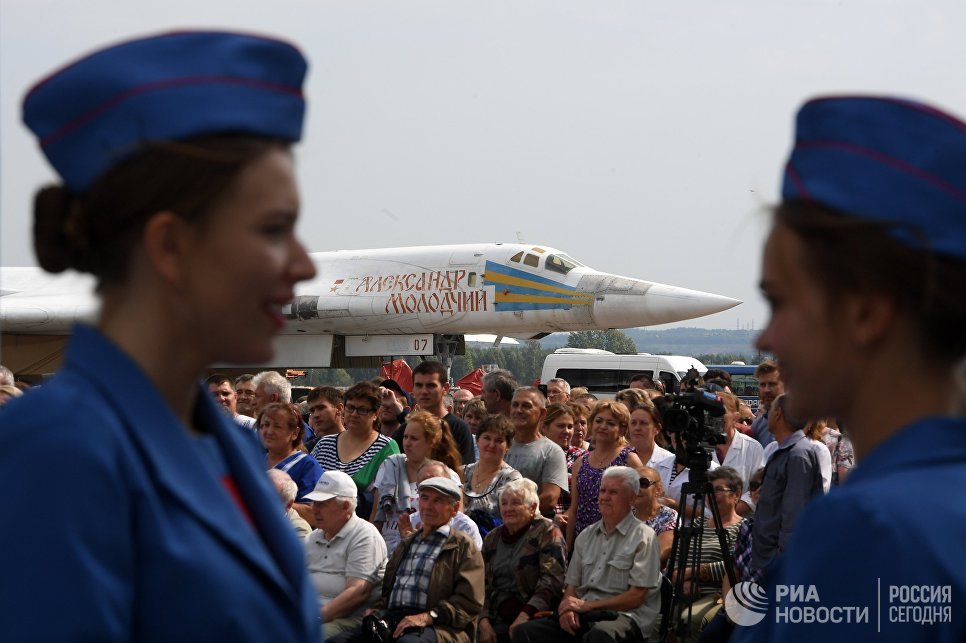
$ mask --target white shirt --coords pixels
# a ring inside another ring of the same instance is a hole
[[[233,417],[234,421],[240,426],[247,429],[257,432],[257,423],[255,419],[248,416],[238,414]]]
[[[662,485],[665,490],[665,495],[670,497],[670,480],[675,464],[675,453],[665,452],[669,454],[660,459],[657,458],[657,449],[660,447],[655,446],[655,452],[647,465],[657,471],[662,482]]]
[[[751,498],[748,483],[753,473],[765,464],[763,447],[754,439],[736,430],[732,442],[722,463],[719,462],[716,450],[712,455],[713,462],[725,466],[730,466],[737,470],[742,479],[743,485],[743,494],[741,499],[754,509],[755,505]]]
[[[832,470],[831,453],[828,448],[823,442],[809,439],[809,444],[815,451],[818,457],[823,483],[824,492],[828,494],[831,484],[831,476]]]

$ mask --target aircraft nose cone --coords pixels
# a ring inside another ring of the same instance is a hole
[[[596,326],[610,328],[628,328],[669,323],[691,319],[724,311],[742,303],[740,300],[705,292],[661,284],[653,283],[645,287],[633,288],[623,292],[604,292],[596,297],[593,309],[593,316]]]

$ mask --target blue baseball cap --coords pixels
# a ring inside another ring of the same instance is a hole
[[[950,114],[916,101],[890,97],[819,97],[804,103],[797,115],[795,144],[785,168],[782,195],[785,200],[811,201],[848,214],[889,225],[890,233],[907,245],[966,260],[966,123]]]
[[[92,53],[50,75],[30,89],[23,102],[23,121],[38,138],[43,152],[71,192],[81,193],[108,170],[142,150],[142,144],[154,140],[178,140],[205,134],[242,133],[295,142],[301,138],[305,104],[301,86],[308,66],[304,57],[293,45],[270,38],[239,33],[198,31],[168,33],[121,43]]]

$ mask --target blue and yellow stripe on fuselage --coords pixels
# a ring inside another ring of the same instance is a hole
[[[482,284],[495,287],[495,305],[497,311],[569,309],[576,305],[589,305],[593,303],[594,297],[593,293],[577,291],[575,287],[491,261],[486,261]]]

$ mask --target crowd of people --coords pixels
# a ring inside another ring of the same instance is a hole
[[[23,116],[58,177],[35,193],[33,238],[38,264],[51,274],[72,270],[93,275],[100,304],[96,322],[75,325],[58,376],[23,393],[0,368],[0,514],[7,519],[1,533],[0,631],[10,640],[184,641],[370,641],[441,642],[634,641],[652,637],[658,622],[687,639],[749,641],[963,641],[965,504],[949,499],[966,484],[966,430],[956,376],[966,352],[966,123],[936,107],[887,95],[812,98],[797,113],[795,139],[762,255],[761,288],[772,314],[756,345],[777,360],[757,366],[761,400],[757,415],[731,394],[724,372],[682,382],[720,401],[722,414],[703,460],[681,459],[680,431],[661,431],[671,417],[661,383],[638,377],[611,402],[552,380],[545,393],[497,370],[484,378],[480,399],[465,391],[451,394],[443,365],[426,361],[415,369],[412,392],[389,380],[313,390],[300,408],[293,406],[286,380],[272,370],[238,379],[197,380],[212,363],[259,364],[269,361],[297,285],[316,276],[316,266],[295,233],[299,204],[292,146],[302,137],[306,61],[297,46],[248,33],[182,30],[122,42],[83,56],[36,83],[23,100]],[[766,611],[730,634],[735,614],[721,609],[721,597],[735,581],[761,582]],[[811,619],[789,619],[780,589],[803,593]],[[684,533],[701,545],[697,559],[676,558],[673,543]],[[914,394],[890,396],[899,375],[917,386]],[[881,585],[891,608],[869,621]],[[48,511],[54,478],[70,491]]]
[[[518,385],[512,373],[498,369],[485,375],[479,397],[464,389],[450,389],[443,364],[425,360],[413,370],[414,395],[392,379],[365,380],[345,389],[321,385],[294,401],[290,382],[274,371],[239,376],[211,375],[206,381],[210,393],[243,433],[257,439],[288,519],[303,543],[326,640],[365,640],[364,619],[371,613],[406,641],[448,640],[486,643],[547,640],[556,631],[591,634],[591,640],[636,641],[658,636],[662,578],[678,590],[676,622],[684,621],[687,640],[727,640],[730,624],[720,611],[730,582],[716,533],[723,529],[740,580],[760,580],[774,558],[781,554],[799,511],[811,498],[844,481],[855,462],[851,444],[830,418],[805,423],[788,415],[779,365],[766,359],[755,372],[762,383],[757,417],[731,392],[729,374],[715,369],[686,385],[713,392],[724,410],[717,427],[726,440],[710,453],[708,479],[712,490],[699,506],[680,491],[690,472],[678,456],[678,436],[662,426],[668,399],[649,376],[638,377],[613,399],[601,399],[558,378],[541,388]],[[703,527],[699,559],[680,556],[676,568],[669,568],[675,533],[682,525]]]

